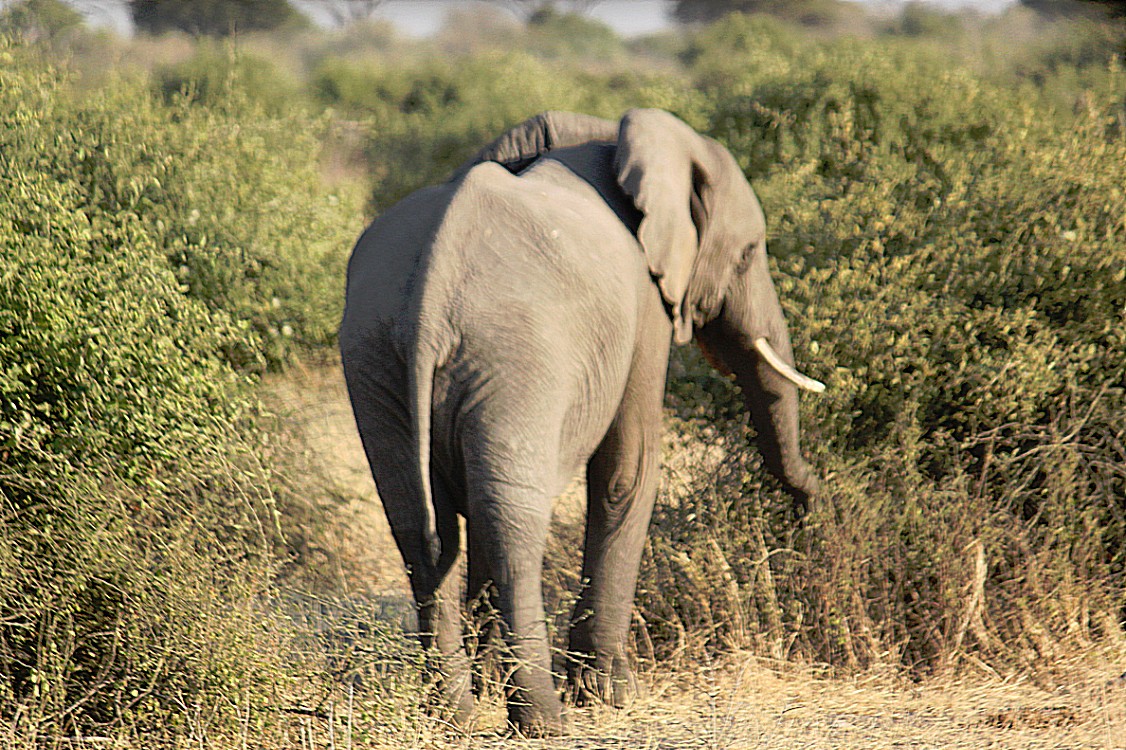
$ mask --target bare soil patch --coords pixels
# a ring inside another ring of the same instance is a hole
[[[281,419],[283,428],[294,432],[296,445],[305,452],[301,462],[304,469],[317,475],[309,485],[317,488],[327,497],[306,499],[312,511],[323,516],[308,530],[306,542],[311,548],[301,552],[323,561],[340,589],[352,593],[373,596],[408,597],[410,591],[407,576],[377,494],[355,424],[339,361],[324,363],[299,363],[282,376],[270,376],[263,385],[263,401]]]

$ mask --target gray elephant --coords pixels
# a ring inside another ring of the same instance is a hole
[[[821,386],[794,370],[787,326],[767,268],[764,214],[730,152],[663,110],[631,110],[618,123],[583,115],[551,112],[538,115],[499,137],[443,184],[418,191],[384,213],[361,236],[349,262],[346,307],[339,338],[348,389],[364,447],[419,608],[422,637],[456,721],[467,722],[473,702],[460,625],[459,514],[466,519],[469,597],[492,581],[512,662],[508,699],[509,720],[527,734],[551,734],[563,730],[562,706],[554,685],[542,597],[541,570],[553,500],[584,466],[588,477],[588,505],[581,593],[570,627],[568,683],[577,700],[621,703],[635,685],[625,650],[639,564],[658,485],[663,396],[670,346],[696,340],[712,362],[735,376],[750,411],[766,465],[799,504],[817,490],[817,478],[800,453],[796,385]]]

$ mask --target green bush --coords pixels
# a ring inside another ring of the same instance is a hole
[[[732,147],[752,178],[768,215],[777,280],[802,366],[831,386],[824,396],[803,399],[806,444],[827,477],[823,502],[799,531],[784,512],[784,501],[758,481],[742,420],[728,420],[715,435],[690,424],[681,430],[720,445],[728,457],[726,467],[691,482],[680,503],[659,512],[640,605],[646,621],[664,623],[656,648],[672,654],[694,638],[761,648],[777,658],[795,656],[849,668],[889,662],[924,671],[956,665],[969,654],[998,668],[1030,668],[1120,631],[1126,590],[1126,480],[1121,471],[1126,423],[1126,192],[1126,140],[1119,121],[1126,76],[1112,65],[1109,83],[1085,94],[1087,106],[1077,113],[1053,112],[1048,91],[1031,100],[990,84],[968,71],[943,69],[929,54],[843,41],[833,45],[799,45],[782,64],[739,66],[740,57],[722,57],[727,84],[721,88],[711,63],[700,71],[714,103],[709,130]],[[670,401],[685,419],[699,415],[692,399],[701,393],[732,414],[733,392],[688,358]],[[733,19],[704,33],[735,42],[759,34],[761,22]],[[742,61],[762,53],[747,46]],[[730,597],[704,596],[718,587]]]
[[[0,482],[5,542],[0,575],[5,587],[0,625],[0,717],[29,736],[66,735],[116,723],[142,721],[155,704],[170,704],[178,694],[202,695],[263,674],[217,644],[196,642],[229,626],[243,638],[254,634],[236,622],[268,579],[269,495],[237,468],[251,444],[234,438],[251,406],[235,375],[216,358],[217,351],[246,337],[228,317],[186,297],[137,213],[102,210],[70,169],[67,138],[52,126],[66,118],[57,108],[58,80],[13,64],[13,53],[5,51],[0,122],[0,173],[3,177],[0,242],[6,249],[0,262],[0,446],[6,467]]]
[[[621,58],[624,51],[624,43],[610,27],[599,21],[574,13],[559,12],[550,6],[545,6],[533,14],[527,26],[525,43],[531,52],[547,59],[562,59],[571,64],[581,60],[599,61],[603,66],[616,58]]]
[[[160,67],[155,71],[156,85],[167,101],[172,102],[183,96],[194,102],[215,106],[229,105],[233,96],[240,97],[274,116],[282,116],[300,111],[304,94],[301,84],[295,77],[285,73],[273,62],[259,55],[245,51],[234,45],[201,40],[195,46],[195,53],[188,59],[179,63]]]
[[[353,241],[360,219],[348,186],[327,191],[320,175],[321,136],[330,123],[299,112],[271,117],[241,95],[236,70],[231,81],[210,90],[207,101],[195,102],[190,94],[165,103],[137,83],[120,83],[75,106],[57,126],[56,146],[43,168],[63,179],[77,179],[95,209],[111,214],[135,214],[162,253],[187,295],[249,327],[249,334],[224,347],[229,360],[239,368],[255,370],[278,365],[300,348],[332,342],[341,311],[344,250]]]
[[[22,0],[10,4],[0,12],[0,32],[12,36],[17,36],[34,41],[58,43],[82,27],[84,22],[81,14],[60,0]]]
[[[311,82],[323,101],[367,122],[371,132],[366,151],[374,179],[373,204],[378,208],[386,208],[417,188],[444,180],[459,164],[505,129],[537,113],[549,109],[569,110],[616,118],[629,106],[648,105],[679,109],[691,108],[694,97],[671,80],[636,74],[599,74],[551,65],[523,52],[490,51],[465,59],[431,60],[405,66],[369,61],[358,63],[341,59],[326,59]]]
[[[84,100],[28,48],[0,46],[0,448],[0,725],[12,732],[2,740],[40,747],[80,735],[146,736],[146,744],[212,732],[235,734],[244,719],[276,726],[276,701],[298,689],[294,625],[264,604],[273,597],[280,536],[274,478],[263,462],[255,401],[246,374],[234,369],[283,355],[266,328],[290,320],[296,341],[320,342],[331,338],[337,312],[336,268],[322,266],[352,211],[319,189],[314,137],[289,120],[278,121],[244,110],[163,104],[144,85],[120,83]]]
[[[129,0],[129,11],[136,27],[148,33],[157,34],[173,31],[179,31],[193,35],[224,36],[258,30],[291,31],[305,28],[311,21],[287,0]]]

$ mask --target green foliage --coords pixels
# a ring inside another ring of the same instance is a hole
[[[181,99],[167,106],[144,85],[120,82],[85,100],[24,47],[0,47],[0,406],[0,724],[33,744],[81,734],[165,732],[193,721],[189,706],[207,706],[207,727],[235,726],[243,714],[270,715],[272,700],[295,679],[288,653],[293,627],[261,603],[272,595],[279,537],[273,475],[261,462],[262,441],[255,427],[257,406],[238,367],[254,368],[285,353],[268,335],[271,324],[292,327],[279,341],[324,342],[335,327],[338,267],[324,263],[327,242],[340,242],[353,211],[319,187],[315,143],[308,119],[271,120],[235,99],[208,109]]]
[[[965,22],[961,17],[927,5],[921,2],[916,1],[906,4],[900,14],[889,27],[890,33],[919,38],[940,39],[956,37],[965,32]]]
[[[135,214],[162,253],[187,295],[247,326],[247,335],[223,348],[229,361],[241,368],[258,369],[283,362],[297,348],[331,342],[339,316],[338,290],[344,262],[340,249],[352,241],[356,219],[349,194],[324,190],[319,180],[319,136],[328,122],[309,118],[299,112],[267,118],[257,105],[242,98],[236,69],[224,83],[209,86],[203,107],[194,105],[192,96],[175,96],[167,106],[138,86],[124,84],[75,109],[59,127],[57,160],[43,167],[80,183],[94,208],[110,214]]]
[[[833,25],[849,15],[855,15],[855,10],[839,0],[740,0],[678,0],[674,5],[673,14],[679,21],[687,23],[712,22],[733,14],[752,14],[769,15],[807,27],[824,27]]]
[[[5,6],[0,13],[0,33],[21,37],[33,41],[55,42],[83,26],[82,15],[61,0],[22,0]]]
[[[1021,0],[1021,4],[1031,8],[1049,17],[1055,16],[1070,17],[1088,17],[1101,18],[1126,16],[1126,3],[1122,0]]]
[[[674,81],[637,74],[596,74],[577,69],[561,69],[521,52],[486,52],[471,58],[451,61],[430,59],[408,65],[372,60],[359,62],[335,58],[324,61],[311,81],[322,101],[370,123],[367,153],[375,181],[373,203],[382,209],[422,186],[442,181],[464,160],[506,128],[546,109],[572,110],[614,118],[631,105],[663,106],[675,110],[692,108],[693,94],[677,88]]]
[[[191,57],[178,63],[158,67],[154,73],[155,83],[167,102],[172,103],[182,96],[194,102],[212,106],[230,106],[233,97],[243,100],[240,105],[252,110],[256,107],[273,116],[281,116],[298,112],[305,100],[300,82],[263,56],[239,49],[233,45],[201,40]]]
[[[3,206],[0,210],[0,354],[0,445],[5,467],[0,486],[6,544],[0,574],[6,588],[0,621],[0,717],[34,738],[44,732],[65,734],[124,721],[140,721],[179,693],[199,695],[264,676],[229,652],[207,657],[188,644],[230,624],[232,637],[258,638],[234,622],[247,613],[223,611],[261,593],[269,569],[253,561],[268,551],[269,495],[253,486],[251,473],[231,475],[250,445],[235,437],[251,405],[233,373],[215,355],[246,336],[228,317],[186,297],[136,211],[104,209],[72,163],[71,142],[53,127],[67,120],[55,77],[29,69],[4,50],[0,143]],[[208,613],[202,620],[183,617],[184,610]]]
[[[1054,110],[1049,90],[1004,90],[915,48],[878,48],[857,41],[813,45],[790,37],[755,46],[748,39],[765,40],[765,21],[734,19],[703,33],[699,69],[712,102],[709,130],[731,147],[751,176],[768,215],[779,292],[787,309],[799,362],[831,387],[824,396],[804,399],[807,445],[828,477],[822,505],[798,531],[782,510],[785,502],[759,484],[742,420],[730,420],[706,440],[722,445],[729,462],[692,485],[676,509],[659,513],[642,606],[647,622],[680,623],[656,640],[672,651],[685,648],[685,635],[704,633],[710,647],[734,643],[846,667],[891,661],[920,671],[957,665],[967,652],[996,666],[1029,668],[1119,630],[1126,585],[1126,477],[1121,472],[1126,424],[1126,191],[1126,139],[1120,122],[1126,74],[1111,63],[1075,112]],[[687,359],[671,402],[685,419],[698,416],[693,399],[702,394],[734,413],[732,390]],[[733,579],[730,597],[704,597],[703,592]],[[685,575],[685,553],[698,573]]]
[[[179,31],[195,36],[223,36],[260,30],[294,30],[308,26],[308,20],[286,0],[130,0],[129,6],[134,25],[141,31],[156,34],[172,31]]]
[[[530,49],[548,59],[557,58],[571,61],[588,59],[606,62],[622,55],[624,44],[611,28],[601,22],[576,13],[561,13],[549,7],[539,11],[530,18],[527,28],[529,36],[525,43]]]
[[[1016,9],[984,25],[979,44],[983,47],[983,73],[992,80],[1007,84],[1015,77],[1053,95],[1055,102],[1069,108],[1075,104],[1074,98],[1086,89],[1098,87],[1110,59],[1116,55],[1120,58],[1126,51],[1126,22],[1100,22],[1084,19],[1046,19],[1024,9]],[[1070,94],[1071,100],[1062,99]]]

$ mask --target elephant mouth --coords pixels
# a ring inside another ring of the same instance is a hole
[[[799,372],[793,367],[784,361],[763,336],[755,339],[754,344],[755,348],[765,361],[781,375],[799,387],[817,393],[823,393],[826,386],[822,383]]]

